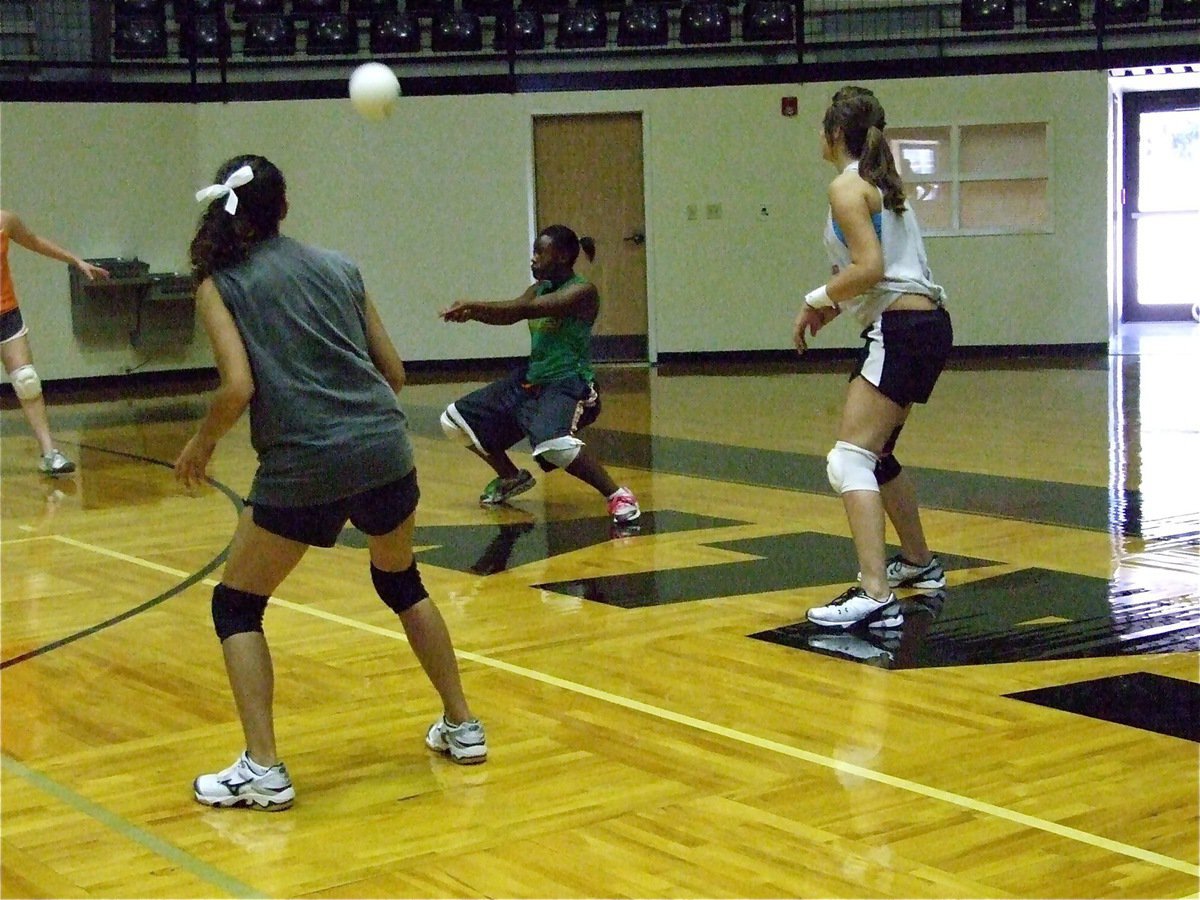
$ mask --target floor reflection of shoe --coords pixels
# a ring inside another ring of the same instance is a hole
[[[905,600],[911,607],[909,615],[924,615],[934,620],[942,613],[947,596],[947,590],[941,589],[911,596]]]
[[[536,526],[528,520],[514,523],[500,525],[497,535],[493,537],[479,558],[470,568],[471,572],[482,575],[494,574],[507,568],[516,544],[521,536],[533,530]]]
[[[641,531],[641,525],[635,522],[612,522],[610,525],[610,539],[617,540],[634,537],[639,535]]]
[[[886,665],[894,659],[894,653],[873,641],[851,633],[823,633],[810,635],[807,640],[808,646],[812,649],[861,661]]]
[[[883,627],[895,627],[901,624],[903,620],[894,594],[889,593],[886,599],[876,599],[867,594],[861,587],[856,586],[848,589],[827,605],[812,608],[807,611],[808,620],[822,627],[833,627],[847,629],[859,624],[874,625],[877,621]]]
[[[517,475],[509,478],[497,477],[487,484],[478,501],[483,505],[495,505],[505,503],[511,498],[530,490],[536,482],[532,474],[527,470],[521,469]]]

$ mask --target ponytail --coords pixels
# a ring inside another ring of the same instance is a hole
[[[897,170],[889,144],[884,135],[882,128],[872,125],[867,130],[862,154],[859,160],[859,172],[860,176],[878,187],[882,191],[884,207],[896,213],[902,213],[906,207],[906,197],[901,177]]]
[[[589,236],[583,236],[579,238],[580,248],[590,263],[595,260],[596,248],[594,239]]]
[[[888,142],[884,134],[886,123],[883,107],[870,89],[855,86],[846,86],[838,90],[826,112],[823,124],[826,139],[832,144],[835,132],[839,132],[850,155],[859,160],[859,175],[876,186],[882,191],[884,207],[898,214],[906,209],[906,194]]]

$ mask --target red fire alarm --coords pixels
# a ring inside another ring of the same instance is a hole
[[[794,96],[785,96],[781,98],[781,114],[786,117],[795,117],[798,113],[798,98]]]

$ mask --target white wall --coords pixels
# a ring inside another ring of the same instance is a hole
[[[195,211],[186,204],[196,177],[196,118],[194,108],[182,105],[4,104],[0,106],[0,204],[18,213],[34,232],[83,257],[138,256],[150,263],[153,271],[173,271],[184,266],[187,237]],[[43,379],[116,374],[142,361],[126,339],[133,323],[131,302],[114,303],[111,321],[99,324],[99,333],[119,332],[121,340],[79,340],[72,325],[67,266],[10,244],[9,263],[39,372]],[[152,368],[193,368],[212,364],[201,330],[190,344]]]
[[[834,85],[812,84],[673,90],[406,98],[392,120],[374,125],[356,118],[347,102],[332,100],[196,105],[3,104],[0,108],[0,201],[57,241],[86,256],[140,255],[156,270],[182,269],[198,210],[191,198],[227,156],[260,152],[279,164],[288,179],[292,210],[284,229],[294,236],[354,255],[402,353],[410,361],[521,355],[529,347],[524,330],[448,327],[435,314],[457,296],[510,298],[527,286],[532,172],[531,118],[533,114],[638,111],[643,113],[651,327],[658,352],[786,349],[799,296],[823,280],[828,267],[819,241],[830,169],[818,156],[816,131]],[[1052,136],[1053,234],[927,239],[934,276],[947,287],[960,345],[1102,343],[1108,337],[1106,300],[1107,82],[1104,72],[898,80],[872,83],[894,126],[957,122],[1050,121]],[[128,346],[82,347],[62,321],[68,305],[63,267],[16,249],[9,255],[43,378],[112,375],[139,358]],[[202,335],[181,356],[153,360],[144,368],[184,368],[210,364]],[[820,346],[855,346],[858,330],[843,322],[821,335]],[[687,221],[686,206],[721,203],[722,219]],[[799,116],[781,117],[780,96],[799,96]]]

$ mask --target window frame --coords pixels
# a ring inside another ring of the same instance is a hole
[[[921,222],[922,235],[933,237],[965,237],[1007,235],[1052,234],[1055,230],[1053,195],[1053,124],[1048,120],[1032,121],[964,120],[962,121],[896,125],[887,129],[884,136],[889,142],[907,139],[921,140],[921,132],[929,133],[949,131],[949,161],[943,176],[928,182],[948,185],[950,192],[950,223],[948,227],[933,227]],[[969,228],[962,225],[962,185],[971,183],[1004,181],[1023,182],[1042,181],[1045,185],[1045,224],[1040,226],[992,226]],[[1001,128],[1006,127],[1043,127],[1045,137],[1045,165],[1042,171],[1027,167],[1005,171],[992,170],[963,174],[961,165],[962,131],[974,128]],[[902,138],[893,137],[896,132],[906,132]],[[921,182],[906,182],[906,190],[913,184]]]

